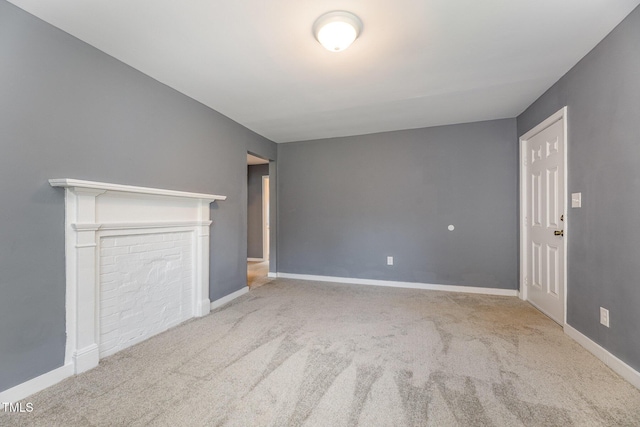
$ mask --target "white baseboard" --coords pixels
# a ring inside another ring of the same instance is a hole
[[[267,277],[272,278],[277,278],[278,276],[278,274],[274,272],[268,272],[268,273]]]
[[[98,345],[94,343],[82,349],[77,350],[74,352],[72,357],[74,369],[74,374],[85,372],[98,366],[100,358]]]
[[[404,288],[415,289],[444,291],[492,295],[505,296],[518,296],[519,292],[516,290],[493,288],[473,287],[453,285],[431,284],[412,282],[391,281],[340,277],[284,273],[278,272],[276,277],[304,280],[366,285]]]
[[[196,311],[195,309],[194,317],[201,317],[205,316],[209,314],[211,305],[211,301],[207,298],[200,301],[198,302],[196,306]]]
[[[230,294],[226,296],[211,302],[211,310],[213,310],[243,295],[249,291],[249,287],[243,287],[243,288]]]
[[[73,364],[67,364],[18,385],[11,388],[0,393],[0,402],[7,402],[14,403],[24,399],[36,393],[56,384],[61,381],[75,374]]]
[[[259,262],[266,261],[262,258],[247,258],[247,261],[250,262]]]
[[[640,373],[630,366],[612,354],[607,350],[577,330],[566,323],[564,326],[564,332],[573,339],[617,373],[637,388],[640,389]]]

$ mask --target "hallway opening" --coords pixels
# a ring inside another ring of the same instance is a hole
[[[269,220],[269,160],[247,153],[247,160],[247,277],[247,285],[252,288],[268,282],[270,233]]]

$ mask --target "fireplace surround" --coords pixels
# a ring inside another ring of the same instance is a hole
[[[148,338],[192,317],[204,316],[210,312],[209,287],[209,251],[210,203],[227,198],[223,196],[71,179],[50,179],[50,186],[65,188],[66,317],[66,340],[65,365],[72,364],[74,373],[84,372],[98,365],[99,359]]]

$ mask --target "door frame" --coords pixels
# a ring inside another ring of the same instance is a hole
[[[271,219],[269,219],[269,225],[267,228],[267,218],[269,213],[270,201],[270,193],[269,189],[270,175],[262,175],[262,230],[263,250],[262,257],[263,261],[266,261],[270,259],[270,225]],[[268,194],[268,197],[265,197],[265,194]]]
[[[568,143],[567,116],[568,108],[565,106],[519,138],[520,196],[520,211],[519,215],[520,225],[520,298],[527,301],[528,297],[527,279],[526,275],[528,270],[528,249],[529,237],[527,232],[526,215],[528,208],[527,186],[528,180],[528,164],[527,160],[528,146],[528,141],[534,136],[558,121],[563,121],[564,145],[564,163],[563,161],[564,187],[561,194],[564,198],[564,222],[563,227],[564,231],[563,244],[564,269],[563,274],[564,298],[564,305],[563,326],[567,324],[567,296],[568,292],[567,271],[567,251],[569,234],[568,227],[569,220],[568,185]]]

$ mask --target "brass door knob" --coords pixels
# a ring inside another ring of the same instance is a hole
[[[559,236],[564,236],[564,230],[556,230],[555,232],[554,230],[554,235]]]

